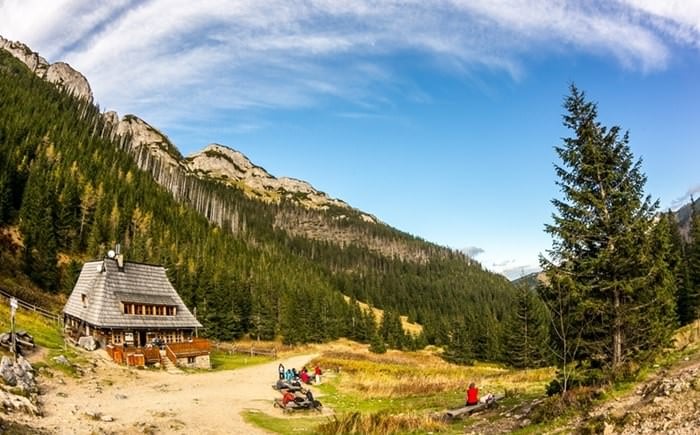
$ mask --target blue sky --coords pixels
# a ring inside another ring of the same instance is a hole
[[[396,227],[442,245],[470,250],[483,265],[512,277],[537,266],[537,256],[552,245],[542,226],[551,220],[550,200],[558,194],[553,169],[554,147],[567,132],[561,127],[562,101],[572,81],[598,103],[601,120],[630,130],[632,151],[643,158],[648,192],[665,208],[678,206],[693,191],[700,195],[700,108],[700,1],[617,0],[584,2],[557,0],[375,2],[363,1],[114,1],[95,6],[89,1],[0,1],[0,36],[26,43],[50,61],[65,60],[87,76],[100,106],[124,114],[133,112],[167,134],[185,155],[215,141],[239,150],[273,174],[303,179]]]

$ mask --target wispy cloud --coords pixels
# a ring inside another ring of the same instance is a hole
[[[510,280],[513,280],[530,274],[536,272],[538,272],[542,269],[538,266],[532,265],[520,265],[518,266],[509,268],[501,270],[500,273],[505,276]]]
[[[532,53],[558,53],[572,50],[614,58],[627,69],[646,71],[665,68],[671,55],[671,42],[700,46],[700,6],[693,2],[658,2],[651,0],[629,0],[580,2],[573,0],[494,0],[482,1],[442,0],[372,2],[368,0],[314,0],[291,2],[284,0],[197,1],[171,0],[93,2],[85,0],[46,1],[36,0],[0,0],[0,33],[5,37],[25,42],[52,61],[67,60],[88,77],[99,101],[105,107],[151,116],[148,120],[158,125],[177,124],[195,109],[199,111],[306,107],[318,105],[327,98],[338,98],[364,108],[382,107],[399,97],[430,101],[418,86],[405,81],[388,59],[408,52],[429,64],[466,77],[482,69],[504,72],[516,80],[527,71],[523,60]]]
[[[473,259],[481,254],[485,253],[484,249],[474,246],[471,246],[464,248],[460,251],[469,257]]]
[[[676,198],[671,204],[670,206],[673,210],[681,207],[686,204],[690,203],[691,197],[696,200],[700,197],[700,183],[688,189],[686,193],[680,197]]]

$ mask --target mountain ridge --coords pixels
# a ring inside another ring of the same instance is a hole
[[[223,199],[226,195],[198,185],[195,181],[213,182],[242,192],[248,198],[272,204],[289,203],[299,205],[299,209],[283,208],[276,211],[272,225],[296,237],[304,237],[336,244],[342,247],[358,244],[386,256],[423,262],[440,251],[451,251],[445,247],[418,248],[406,238],[422,240],[385,224],[373,215],[352,207],[343,200],[331,197],[304,180],[285,176],[275,177],[239,151],[222,144],[211,144],[185,158],[166,135],[143,119],[133,114],[127,114],[120,118],[116,111],[105,111],[102,115],[114,138],[120,138],[121,146],[132,155],[140,169],[150,172],[156,181],[167,189],[180,201],[186,201],[213,223],[239,234],[247,229],[247,223],[235,206]],[[23,43],[9,41],[0,36],[0,45],[22,62],[39,77],[56,84],[79,97],[92,101],[88,80],[79,72],[69,67],[72,75],[80,78],[81,85],[66,81],[52,81],[42,72],[48,62]],[[351,222],[378,227],[359,229]],[[78,93],[73,88],[84,90]]]
[[[63,88],[70,93],[81,99],[85,99],[91,102],[94,98],[88,80],[78,71],[71,67],[68,63],[62,62],[56,62],[51,64],[44,58],[29,48],[26,44],[16,41],[11,41],[4,38],[0,35],[0,49],[4,49],[26,65],[30,70],[39,77],[47,81],[55,84]]]

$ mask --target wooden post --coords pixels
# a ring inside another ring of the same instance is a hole
[[[10,300],[11,314],[11,329],[12,347],[11,351],[13,355],[13,360],[16,364],[17,357],[16,346],[15,321],[15,315],[18,304],[16,298],[12,297]]]

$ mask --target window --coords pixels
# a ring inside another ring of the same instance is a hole
[[[84,308],[87,307],[88,299],[87,295],[85,294],[81,294],[81,296],[82,304]]]
[[[124,314],[139,315],[146,315],[169,316],[175,316],[177,312],[177,307],[175,306],[158,305],[138,304],[132,303],[122,302]]]
[[[115,344],[121,344],[122,342],[122,333],[120,332],[113,332],[112,335],[112,343]]]
[[[196,357],[192,356],[188,356],[187,359],[187,363],[190,364],[195,364],[196,361]]]

